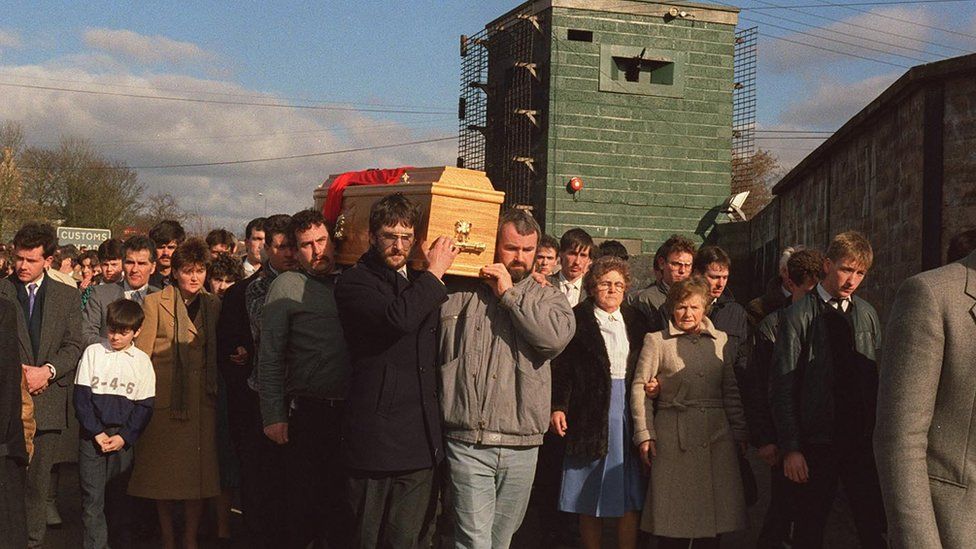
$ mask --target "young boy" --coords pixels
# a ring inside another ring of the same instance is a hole
[[[793,547],[800,549],[821,548],[826,521],[834,500],[838,484],[842,483],[851,508],[861,548],[883,548],[884,513],[872,445],[872,436],[877,402],[880,323],[875,309],[867,302],[854,294],[871,266],[874,257],[871,245],[861,233],[848,231],[835,235],[826,252],[822,270],[824,275],[814,289],[781,313],[771,369],[769,394],[778,448],[783,456],[784,475],[796,484],[797,505]]]
[[[152,417],[155,388],[155,374],[149,356],[133,345],[133,340],[139,333],[144,317],[142,306],[130,300],[120,299],[108,305],[106,313],[108,337],[86,348],[78,365],[74,391],[74,406],[81,428],[81,442],[79,456],[79,470],[83,500],[84,545],[85,549],[101,549],[109,546],[109,522],[112,530],[112,547],[125,547],[130,545],[125,496],[125,487],[133,458],[132,448]]]

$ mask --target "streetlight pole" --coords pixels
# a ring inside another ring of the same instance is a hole
[[[267,218],[267,197],[263,192],[259,192],[258,195],[259,198],[262,197],[264,198],[264,212],[263,216]]]

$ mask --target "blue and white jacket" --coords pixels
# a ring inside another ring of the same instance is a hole
[[[82,429],[81,437],[90,439],[110,428],[115,428],[124,441],[127,448],[133,446],[150,421],[153,411],[156,382],[155,373],[149,356],[133,345],[120,351],[113,350],[106,339],[86,347],[78,365],[74,390],[74,405],[76,414]]]

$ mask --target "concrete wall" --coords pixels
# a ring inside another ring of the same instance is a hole
[[[734,26],[730,25],[677,19],[666,22],[663,18],[555,7],[551,9],[551,52],[547,150],[546,231],[555,235],[578,225],[597,237],[641,240],[643,253],[652,253],[673,232],[704,237],[710,211],[728,197],[730,190]],[[600,91],[602,45],[649,48],[685,55],[683,91],[678,97]],[[564,187],[572,176],[580,176],[587,186],[575,199]],[[592,30],[593,42],[568,41],[568,29]]]

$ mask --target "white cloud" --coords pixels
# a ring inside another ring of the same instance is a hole
[[[3,29],[0,29],[0,48],[16,49],[22,47],[23,43],[19,34],[15,31]]]
[[[203,49],[193,43],[174,40],[163,36],[147,36],[132,31],[120,29],[90,28],[83,33],[83,41],[89,47],[143,63],[149,64],[168,63],[176,65],[183,65],[217,60],[216,54]]]
[[[62,134],[88,138],[102,153],[134,167],[276,157],[393,144],[455,134],[455,123],[442,116],[413,117],[417,122],[401,123],[382,114],[341,111],[284,109],[182,102],[6,87],[0,107],[0,119],[21,121],[29,144],[52,145]],[[202,217],[208,225],[223,226],[239,233],[248,220],[264,213],[264,201],[256,194],[265,193],[269,213],[292,212],[312,205],[312,190],[333,173],[375,167],[451,165],[456,157],[456,142],[452,140],[433,144],[300,159],[222,166],[137,170],[148,194],[159,191],[173,193],[185,208]],[[196,78],[177,74],[145,75],[92,73],[87,65],[70,67],[70,61],[61,60],[47,65],[0,66],[8,81],[146,95],[179,96],[249,101],[285,102],[279,98],[224,81]]]
[[[901,73],[888,73],[871,77],[852,83],[844,82],[834,78],[821,80],[818,86],[812,94],[789,105],[779,115],[779,122],[806,128],[818,128],[837,129],[875,98],[899,77]]]
[[[937,49],[932,55],[913,50],[929,51],[929,46],[920,41],[931,41],[931,29],[924,26],[935,26],[939,23],[933,13],[925,7],[884,7],[870,10],[818,28],[803,27],[802,32],[809,34],[786,33],[774,28],[765,29],[775,35],[816,48],[777,40],[768,40],[760,50],[761,61],[769,69],[778,73],[804,74],[811,77],[818,70],[836,69],[839,62],[855,62],[857,58],[826,50],[832,50],[906,66],[912,66],[941,57],[945,52]],[[760,22],[760,31],[765,30]]]

